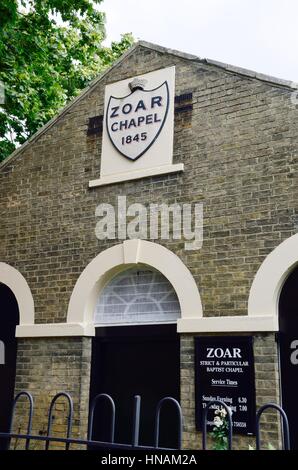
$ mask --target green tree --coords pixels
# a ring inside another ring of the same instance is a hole
[[[88,82],[110,65],[134,42],[130,34],[123,35],[120,42],[113,42],[110,47],[103,47],[102,43],[105,38],[105,15],[96,8],[96,4],[100,4],[102,0],[0,0],[0,78],[5,90],[5,102],[0,105],[0,161],[7,157],[17,146],[21,144],[57,113],[66,103],[83,89]]]

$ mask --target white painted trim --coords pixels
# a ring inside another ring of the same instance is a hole
[[[289,274],[298,263],[298,234],[295,234],[278,245],[265,259],[257,272],[251,287],[248,303],[248,316],[253,317],[264,316],[278,318],[278,306],[280,293],[283,285]]]
[[[26,280],[22,274],[18,270],[7,264],[3,262],[0,262],[0,282],[8,286],[11,290],[15,296],[18,304],[19,312],[19,325],[29,325],[34,324],[34,302],[32,294],[28,284]]]
[[[70,300],[67,317],[67,323],[76,324],[81,324],[88,328],[93,325],[93,320],[95,305],[98,296],[103,288],[116,273],[133,266],[137,264],[146,265],[154,268],[161,272],[169,281],[175,290],[180,304],[181,312],[181,317],[190,319],[202,317],[202,306],[199,292],[196,284],[190,272],[178,256],[161,245],[151,242],[143,240],[127,240],[120,244],[116,245],[102,252],[91,261],[80,275],[76,283]]]
[[[72,324],[68,323],[53,323],[51,324],[39,324],[23,325],[17,326],[16,331],[16,337],[51,337],[84,336],[95,336],[95,329],[93,325]]]
[[[89,181],[89,188],[94,187],[103,186],[107,185],[121,182],[134,180],[148,177],[158,175],[168,174],[176,172],[184,172],[184,164],[173,164],[171,165],[163,165],[163,166],[140,170],[136,171],[132,171],[128,173],[120,173],[103,177],[98,179]]]
[[[251,317],[245,316],[225,316],[221,317],[212,317],[190,318],[179,319],[177,322],[177,333],[190,333],[194,334],[203,333],[216,333],[274,332],[278,331],[278,317],[266,316]],[[42,324],[20,325],[16,327],[16,337],[65,337],[72,336],[70,337],[95,336],[95,327],[113,327],[118,325],[100,325],[60,323],[54,323],[52,324]],[[121,324],[120,327],[133,326],[130,324]],[[159,324],[166,324],[164,322]]]
[[[278,331],[278,318],[270,316],[271,317],[264,316],[252,317],[246,316],[233,316],[211,317],[206,317],[195,319],[179,319],[177,323],[177,331],[180,333],[211,333],[230,332],[228,333],[237,332],[271,332]]]

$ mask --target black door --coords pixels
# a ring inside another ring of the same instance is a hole
[[[15,297],[11,290],[5,285],[0,282],[0,330],[1,352],[4,348],[4,362],[2,356],[0,359],[0,430],[4,432],[8,431],[14,392],[16,365],[16,347],[15,328],[19,321],[19,316],[18,305]],[[4,449],[6,444],[1,438],[0,443],[0,449]]]
[[[116,407],[116,419],[115,442],[131,444],[132,433],[133,395],[140,395],[142,399],[141,406],[140,445],[153,445],[155,408],[159,400],[167,396],[171,396],[179,400],[180,380],[179,338],[176,332],[176,325],[159,325],[161,326],[113,327],[98,330],[98,335],[93,342],[90,402],[97,393],[107,393],[114,399]],[[177,447],[177,428],[178,422],[174,407],[168,404],[161,414],[161,424],[160,445],[164,447]],[[93,438],[97,440],[108,440],[108,416],[103,407],[96,412]]]
[[[280,329],[280,354],[281,376],[282,405],[288,417],[289,421],[291,440],[291,449],[298,449],[298,425],[297,421],[298,395],[298,267],[290,275],[286,281],[282,290],[279,303]]]

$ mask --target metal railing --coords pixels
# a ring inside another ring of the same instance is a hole
[[[115,425],[116,407],[112,397],[103,393],[96,396],[92,401],[90,408],[87,439],[72,438],[72,433],[74,410],[72,397],[66,392],[57,393],[51,401],[48,413],[47,428],[46,435],[37,435],[32,433],[34,402],[32,395],[28,392],[22,391],[16,395],[12,408],[11,420],[8,432],[0,432],[0,439],[7,440],[7,448],[11,448],[11,439],[25,440],[25,450],[30,450],[30,441],[41,441],[45,443],[44,450],[49,450],[50,443],[59,443],[65,444],[65,451],[78,445],[86,448],[110,450],[116,449],[125,450],[164,450],[169,451],[182,449],[183,418],[181,407],[178,401],[171,397],[165,397],[156,405],[153,446],[145,446],[139,444],[140,425],[141,397],[137,394],[134,399],[132,433],[131,444],[115,443]],[[165,403],[173,404],[173,409],[177,415],[177,440],[178,444],[176,448],[160,447],[160,424],[162,413],[162,409]],[[285,451],[290,449],[290,433],[288,419],[286,413],[278,404],[268,403],[259,408],[256,414],[255,422],[256,436],[256,450],[260,450],[260,423],[262,415],[266,410],[271,409],[278,411],[282,420],[281,432],[282,436],[282,447]],[[210,408],[217,409],[224,408],[226,413],[228,427],[227,434],[227,449],[232,451],[233,435],[233,426],[231,410],[222,400],[209,401],[203,411],[202,420],[202,449],[207,451],[207,416]],[[108,425],[109,436],[107,441],[99,441],[93,440],[94,420],[95,411],[99,403],[108,405],[110,416]],[[66,437],[52,436],[53,411],[57,401],[62,398],[66,401],[68,409],[66,432]],[[27,399],[29,406],[26,433],[18,433],[13,431],[17,404],[23,396]]]
[[[115,429],[115,421],[116,409],[114,401],[111,396],[104,394],[97,395],[92,401],[90,408],[89,422],[88,426],[87,439],[80,439],[71,437],[73,422],[73,411],[74,409],[72,397],[66,392],[61,392],[55,395],[50,404],[48,415],[47,427],[47,431],[46,435],[42,435],[32,434],[32,427],[34,403],[32,395],[28,392],[21,392],[15,398],[12,409],[12,414],[9,432],[0,432],[0,439],[8,439],[7,448],[10,448],[11,439],[25,440],[25,449],[30,451],[30,441],[40,441],[45,442],[45,450],[49,450],[49,446],[51,442],[56,443],[65,444],[65,450],[69,450],[71,445],[79,445],[94,449],[109,449],[132,450],[136,449],[145,450],[176,450],[181,448],[183,419],[182,421],[182,411],[179,403],[174,398],[166,397],[159,402],[156,408],[154,432],[154,446],[144,446],[139,444],[141,400],[141,396],[135,395],[134,400],[132,436],[132,440],[131,444],[114,443]],[[172,402],[175,406],[178,417],[178,427],[177,432],[178,440],[178,444],[177,448],[169,448],[159,446],[159,438],[160,416],[161,408],[166,401]],[[94,419],[95,409],[100,402],[106,402],[110,408],[109,439],[106,441],[97,441],[92,439],[93,435]],[[57,400],[62,397],[66,399],[68,406],[67,426],[66,437],[52,436],[53,412]],[[16,406],[20,398],[25,397],[29,400],[28,422],[26,434],[13,432],[15,413]]]

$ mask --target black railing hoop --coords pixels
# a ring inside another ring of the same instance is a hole
[[[68,405],[67,427],[67,438],[70,438],[71,434],[72,425],[73,417],[73,409],[74,411],[72,397],[66,392],[58,392],[53,398],[50,405],[49,410],[48,417],[47,436],[49,437],[51,436],[53,417],[53,410],[57,400],[61,397],[62,397],[66,398]],[[45,449],[48,450],[50,441],[46,441],[46,444]],[[68,450],[70,444],[66,442],[66,450]]]
[[[97,405],[100,400],[103,401],[101,400],[107,401],[110,406],[111,411],[110,430],[110,438],[109,442],[114,444],[115,426],[115,404],[113,399],[110,395],[103,393],[96,395],[92,401],[90,409],[89,421],[88,428],[88,440],[92,440],[93,428],[94,416],[94,412]]]
[[[133,422],[132,443],[133,447],[137,447],[139,443],[139,439],[140,421],[141,398],[141,396],[137,395],[136,395],[134,398],[133,418]]]
[[[20,398],[25,397],[28,399],[29,403],[29,412],[27,428],[27,434],[29,435],[31,434],[32,424],[34,405],[34,401],[32,396],[29,392],[25,391],[20,391],[16,396],[13,402],[11,419],[10,423],[9,432],[11,433],[13,432],[13,428],[15,413],[16,406]],[[26,441],[25,448],[27,450],[29,450],[30,441],[29,437]]]
[[[163,406],[165,402],[169,402],[173,403],[177,411],[179,423],[178,424],[178,449],[181,449],[182,443],[182,433],[183,423],[182,410],[180,405],[178,401],[172,397],[166,397],[162,399],[161,399],[158,404],[156,410],[155,421],[154,444],[155,448],[159,447],[160,422],[160,414],[162,407]]]
[[[261,416],[265,410],[269,409],[269,408],[277,410],[280,414],[282,418],[282,424],[283,422],[282,430],[283,450],[290,450],[290,436],[288,419],[286,414],[284,410],[278,405],[274,403],[268,403],[260,407],[256,415],[256,450],[260,450],[260,420]]]

